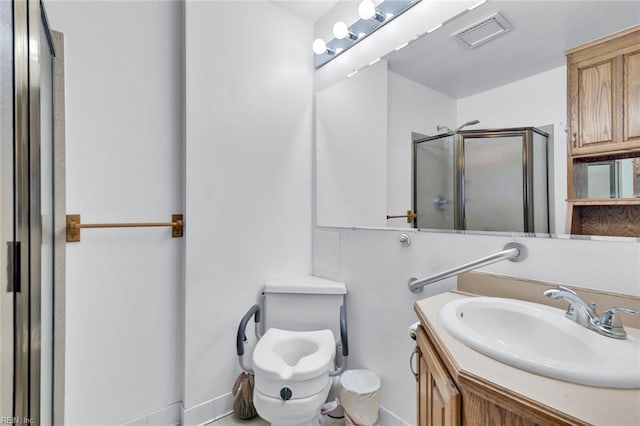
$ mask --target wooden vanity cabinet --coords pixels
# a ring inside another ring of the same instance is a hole
[[[636,158],[635,160],[634,158],[634,186],[633,184],[634,192],[634,196],[636,197],[640,197],[640,158]]]
[[[640,150],[640,25],[630,29],[567,51],[569,134],[570,156],[579,156]]]
[[[586,425],[584,423],[513,393],[484,381],[480,378],[457,370],[453,363],[445,357],[441,357],[438,350],[445,351],[430,339],[424,327],[419,326],[416,335],[418,353],[417,412],[418,426],[459,426],[516,425],[523,426],[546,425]]]
[[[460,394],[449,373],[432,345],[429,341],[423,328],[419,328],[417,335],[418,353],[418,425],[423,426],[449,426],[460,425]]]

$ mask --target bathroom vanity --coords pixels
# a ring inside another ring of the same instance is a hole
[[[473,297],[477,295],[458,291],[441,294],[418,301],[414,306],[421,324],[416,333],[418,425],[486,425],[490,424],[547,425],[583,425],[587,424],[634,425],[640,424],[640,389],[618,389],[580,385],[534,374],[495,360],[472,349],[454,338],[445,328],[439,314],[442,307],[453,301]],[[486,281],[496,282],[496,277],[485,274],[470,274],[473,282]],[[640,335],[640,330],[626,325],[626,329],[630,339],[637,339]],[[492,296],[500,295],[499,285],[488,289]],[[638,302],[637,298],[623,299],[621,303],[634,305]],[[535,287],[543,283],[522,282],[526,286],[531,285]]]

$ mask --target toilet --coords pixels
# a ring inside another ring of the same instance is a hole
[[[311,276],[298,279],[267,282],[263,289],[264,301],[263,307],[264,333],[257,343],[253,352],[252,361],[255,378],[253,401],[258,414],[274,426],[318,426],[320,418],[320,409],[325,402],[331,387],[331,376],[344,370],[348,348],[344,302],[347,286],[343,283]],[[341,368],[336,367],[336,354],[343,356]]]

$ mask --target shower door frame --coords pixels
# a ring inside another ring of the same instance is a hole
[[[417,164],[418,144],[435,141],[447,137],[453,137],[454,161],[452,169],[454,185],[453,189],[454,197],[453,204],[454,220],[454,230],[467,230],[466,225],[465,199],[466,195],[465,180],[465,140],[505,137],[522,137],[523,215],[523,233],[533,233],[535,226],[534,214],[533,169],[533,132],[537,133],[547,139],[546,154],[548,159],[548,142],[549,134],[535,127],[518,127],[514,128],[472,130],[460,131],[454,134],[446,133],[413,140],[413,211],[419,215],[417,208]],[[413,219],[413,227],[417,229],[417,218]],[[547,171],[547,199],[548,197],[548,169]],[[512,230],[504,232],[515,232]]]
[[[54,147],[55,135],[51,134],[52,139],[45,142],[41,141],[41,61],[46,60],[53,61],[55,53],[43,6],[40,0],[12,0],[13,20],[13,92],[14,114],[13,128],[14,182],[14,242],[17,255],[13,257],[12,267],[18,272],[10,280],[10,295],[13,299],[13,390],[11,416],[3,421],[15,424],[42,424],[41,404],[42,320],[42,281],[41,272],[43,229],[41,203],[42,192],[41,181],[41,163],[40,148],[42,143],[51,143]],[[52,91],[51,114],[55,115]],[[51,333],[53,329],[47,329],[44,333]],[[45,40],[41,36],[41,30],[45,35]],[[50,278],[53,285],[53,274]],[[54,422],[51,415],[50,422]]]

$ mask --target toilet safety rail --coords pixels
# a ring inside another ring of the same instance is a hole
[[[243,370],[253,375],[253,369],[244,365],[245,341],[247,340],[246,335],[246,328],[248,323],[252,316],[254,316],[255,330],[256,336],[260,339],[258,328],[260,321],[260,308],[258,304],[254,304],[242,318],[238,328],[236,339],[236,347],[240,365]]]
[[[441,272],[421,279],[413,277],[409,279],[408,285],[411,292],[416,293],[421,293],[424,286],[448,278],[485,266],[504,260],[509,260],[513,262],[519,262],[525,260],[528,255],[527,248],[522,244],[514,242],[510,242],[505,245],[502,251],[490,255]]]
[[[246,328],[252,316],[254,317],[255,329],[255,334],[259,340],[262,336],[259,330],[259,325],[261,318],[259,305],[255,303],[242,318],[239,325],[236,338],[236,349],[240,366],[244,371],[250,374],[254,373],[253,369],[247,366],[244,361],[246,334]],[[341,374],[346,368],[347,362],[347,358],[349,354],[348,335],[348,329],[346,308],[343,304],[340,308],[340,342],[336,344],[337,348],[336,353],[341,355],[341,362],[336,362],[337,368],[329,373],[332,377]]]

